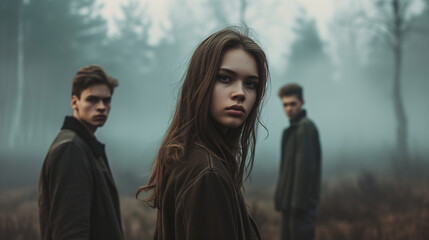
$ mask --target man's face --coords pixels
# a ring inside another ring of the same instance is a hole
[[[284,110],[290,120],[294,119],[301,111],[302,110],[302,106],[304,103],[303,101],[298,98],[297,97],[296,95],[292,95],[290,96],[284,96],[281,98],[283,105]]]
[[[89,87],[81,92],[80,100],[77,96],[73,95],[71,103],[74,112],[73,116],[83,123],[91,133],[94,133],[97,128],[103,126],[107,119],[110,109],[111,94],[110,90],[107,85],[103,84],[97,84]]]

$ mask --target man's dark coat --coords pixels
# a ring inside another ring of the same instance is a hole
[[[303,109],[296,118],[292,120],[289,128],[285,129],[283,133],[281,153],[281,161],[280,174],[275,195],[275,206],[278,211],[287,211],[295,209],[301,209],[316,208],[319,202],[320,188],[321,154],[318,131],[314,123],[306,117],[306,113]]]
[[[104,149],[104,145],[98,142],[78,120],[72,117],[66,117],[62,129],[52,144],[46,156],[40,176],[39,191],[39,214],[42,240],[79,239],[89,239],[118,240],[123,239],[118,193],[108,164]]]
[[[253,219],[249,216],[245,202],[241,192],[234,187],[234,183],[232,177],[225,164],[213,155],[211,155],[204,147],[196,146],[190,150],[184,160],[177,163],[169,175],[165,190],[161,208],[158,210],[158,214],[156,226],[155,239],[160,240],[180,239],[195,240],[256,240],[260,239],[259,231]]]

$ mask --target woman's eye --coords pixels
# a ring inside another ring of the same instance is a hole
[[[225,75],[218,75],[218,80],[220,80],[222,82],[227,83],[231,82],[231,78]]]
[[[245,83],[246,87],[247,87],[251,89],[256,89],[258,87],[259,83],[255,81],[246,81]]]

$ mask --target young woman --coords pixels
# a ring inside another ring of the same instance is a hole
[[[158,210],[156,229],[154,239],[207,239],[225,240],[232,239],[260,239],[258,228],[248,213],[241,191],[243,187],[243,178],[247,177],[252,169],[255,149],[256,135],[255,125],[259,122],[260,103],[264,95],[268,74],[267,60],[264,52],[254,41],[236,29],[225,29],[211,35],[198,46],[191,58],[181,91],[180,98],[172,121],[156,157],[154,168],[147,185],[139,188],[137,195],[142,191],[148,191],[152,194],[145,200]]]

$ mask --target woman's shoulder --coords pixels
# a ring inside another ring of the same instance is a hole
[[[201,146],[197,145],[193,145],[185,155],[183,159],[179,162],[174,165],[169,177],[170,184],[174,184],[176,190],[182,188],[186,188],[187,185],[193,184],[199,179],[203,176],[209,174],[215,174],[215,175],[225,179],[227,182],[229,179],[229,173],[225,165],[221,159],[217,157],[213,154],[207,149]]]
[[[197,173],[201,172],[212,171],[222,173],[227,170],[225,165],[222,160],[209,150],[203,146],[195,144],[193,144],[182,160],[176,164],[173,171],[178,172]]]

